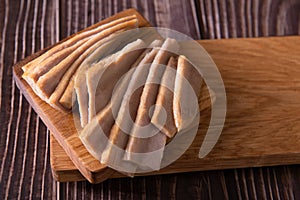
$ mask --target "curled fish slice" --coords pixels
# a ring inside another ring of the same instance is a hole
[[[174,136],[177,131],[177,128],[174,121],[173,108],[173,94],[175,83],[176,72],[177,64],[177,60],[175,57],[171,57],[169,61],[166,69],[163,75],[161,83],[157,97],[154,111],[151,119],[151,123],[155,125],[158,128],[166,135],[171,138]]]
[[[63,42],[57,45],[50,49],[46,52],[30,62],[23,66],[22,68],[24,72],[30,71],[36,67],[37,67],[39,63],[46,59],[48,57],[64,49],[73,45],[79,41],[83,40],[84,39],[108,28],[115,25],[129,20],[136,19],[136,15],[131,15],[129,16],[123,17],[101,25],[92,29],[84,31],[78,34],[77,34]]]
[[[150,168],[156,170],[160,169],[160,165],[163,154],[163,150],[166,142],[166,136],[158,129],[151,123],[151,117],[149,113],[151,107],[155,104],[160,82],[162,77],[165,70],[165,66],[172,55],[173,56],[177,53],[179,49],[179,45],[176,40],[167,38],[159,51],[154,59],[153,63],[151,65],[143,91],[140,99],[140,103],[134,125],[130,133],[130,138],[126,148],[126,152],[124,156],[124,160],[130,161],[136,164],[141,168]]]
[[[132,76],[132,77],[126,92],[124,95],[117,117],[116,121],[111,130],[109,138],[109,142],[106,147],[102,155],[101,160],[102,163],[107,164],[116,168],[120,167],[121,171],[127,168],[127,172],[134,172],[136,168],[133,164],[122,160],[124,155],[124,151],[126,147],[129,136],[128,134],[133,126],[140,101],[140,97],[143,89],[140,85],[144,85],[150,68],[150,64],[154,59],[158,51],[157,47],[161,46],[162,41],[156,40],[150,44],[150,46],[144,52],[137,61],[134,65],[136,66],[136,69]]]

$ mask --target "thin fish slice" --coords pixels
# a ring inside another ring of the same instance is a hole
[[[65,92],[62,97],[60,101],[66,108],[71,108],[74,103],[73,100],[76,99],[71,97],[75,88],[76,94],[76,98],[78,103],[79,109],[80,118],[81,126],[84,127],[88,122],[88,90],[86,82],[86,73],[89,67],[96,62],[104,58],[105,60],[110,59],[108,55],[109,55],[119,50],[124,47],[126,40],[123,40],[128,37],[126,31],[125,34],[123,33],[118,34],[110,40],[94,51],[79,67],[73,76],[67,87]]]
[[[79,109],[80,121],[82,127],[84,127],[88,122],[88,111],[89,97],[88,90],[86,82],[86,73],[90,66],[88,65],[83,65],[80,70],[78,74],[75,78],[75,83],[74,87],[76,92],[76,97]],[[112,62],[112,56],[108,56],[110,57],[104,58],[104,60]]]
[[[85,64],[79,68],[81,68],[79,72],[77,77],[75,79],[75,87],[79,110],[81,125],[83,128],[88,122],[89,117],[89,113],[88,106],[90,101],[89,98],[90,95],[93,99],[94,97],[96,88],[91,88],[95,85],[88,84],[87,83],[87,72],[91,70],[96,66],[99,65],[100,67],[103,66],[111,64],[117,56],[120,51],[103,59],[98,63],[90,66],[88,63],[83,63]],[[114,49],[118,48],[117,44],[121,44],[113,39],[112,44],[113,45],[106,45],[102,48],[110,48],[106,51],[111,51],[113,47],[115,47]],[[89,73],[91,76],[93,72],[95,76],[96,75],[101,72],[94,71]],[[119,40],[122,44],[125,40]],[[94,95],[89,94],[89,89],[92,94]],[[98,82],[94,84],[97,86]],[[87,87],[90,85],[90,88]]]
[[[82,40],[87,37],[91,36],[100,32],[108,28],[116,25],[117,24],[125,22],[134,19],[136,19],[136,15],[131,15],[126,17],[120,18],[115,20],[104,24],[97,27],[80,33],[55,46],[37,58],[28,63],[22,67],[23,71],[25,72],[38,66],[38,64],[44,60],[48,57],[66,48],[71,46],[81,40]]]
[[[73,98],[73,93],[75,90],[75,75],[73,75],[70,80],[67,86],[65,91],[62,95],[59,101],[60,104],[64,109],[71,110],[73,105],[74,105],[75,100],[74,99],[76,98]],[[77,71],[80,71],[78,70],[74,73],[77,74]]]
[[[122,76],[124,74],[129,70],[132,65],[142,52],[147,45],[141,40],[139,39],[127,45],[119,52],[112,56],[112,62],[104,63],[98,63],[87,71],[87,81],[86,79],[88,89],[89,97],[89,121],[95,116],[97,112],[101,111],[107,104],[110,100],[115,85]]]
[[[80,67],[76,71],[72,76],[66,88],[59,101],[60,104],[67,109],[70,110],[74,102],[74,98],[72,98],[74,89],[74,84],[75,78],[79,72],[79,71],[84,71],[79,69],[83,66],[89,66],[93,63],[97,62],[107,55],[113,49],[118,45],[118,50],[120,47],[120,49],[124,46],[126,42],[130,42],[135,40],[136,39],[140,38],[141,39],[147,44],[151,42],[158,37],[158,35],[155,29],[151,28],[146,28],[148,29],[134,29],[119,33],[113,34],[114,35],[110,40],[110,45],[107,49],[102,47],[97,49],[87,57]],[[84,72],[80,72],[81,73],[86,73]],[[107,46],[106,44],[103,46]]]
[[[79,41],[73,45],[69,47],[67,47],[61,50],[46,58],[42,61],[36,65],[36,67],[30,70],[28,70],[21,76],[28,82],[32,82],[30,83],[35,84],[39,77],[43,75],[60,62],[75,50],[80,46],[86,42],[90,37],[86,38],[85,38]]]
[[[156,103],[152,118],[151,119],[151,123],[155,125],[158,128],[166,135],[171,138],[174,136],[177,131],[177,128],[174,121],[173,108],[173,94],[175,83],[176,72],[177,64],[177,60],[175,57],[171,57],[169,61],[166,69],[163,75],[160,87],[159,86],[159,91],[157,96]]]
[[[81,46],[75,51],[71,54],[65,59],[40,78],[37,82],[37,90],[39,91],[38,95],[43,97],[45,98],[49,98],[52,93],[55,89],[62,77],[66,71],[71,65],[73,63],[74,63],[79,56],[86,51],[91,51],[94,49],[89,49],[94,43],[100,40],[117,31],[121,30],[125,28],[133,28],[137,27],[137,21],[138,20],[135,19],[122,23],[115,26],[102,31],[87,42]],[[81,63],[84,58],[81,57]]]
[[[73,95],[74,89],[76,90],[78,103],[86,106],[86,111],[80,111],[87,113],[87,106],[88,102],[87,98],[88,98],[86,82],[86,76],[85,74],[90,65],[98,61],[112,53],[118,50],[124,46],[125,40],[128,36],[127,32],[120,31],[104,39],[103,40],[104,44],[102,45],[88,56],[78,68],[71,78],[63,94],[59,101],[62,106],[67,109],[70,110],[74,102],[72,101],[74,100]],[[84,101],[86,103],[80,103]]]
[[[193,65],[189,62],[185,56],[181,55],[178,59],[177,72],[175,80],[175,84],[173,104],[173,110],[175,123],[178,130],[179,131],[189,126],[189,125],[194,119],[197,113],[195,109],[190,105],[194,104],[191,102],[197,103],[197,99],[199,98],[201,86],[203,82],[202,76]],[[188,81],[188,85],[184,84],[186,79]],[[196,97],[196,100],[193,98]]]
[[[122,98],[125,93],[129,83],[132,75],[134,71],[134,69],[128,72],[120,81],[120,83],[116,86],[117,88],[112,97],[111,101],[102,111],[98,113],[88,125],[84,127],[79,136],[81,140],[87,149],[94,157],[100,161],[102,153],[107,144],[111,128],[115,121],[115,116],[116,116],[121,104]]]
[[[109,142],[106,147],[102,155],[101,159],[101,163],[107,164],[114,167],[118,166],[120,169],[124,169],[130,170],[132,164],[123,161],[124,151],[126,147],[131,129],[135,120],[136,115],[144,85],[150,68],[150,64],[154,59],[158,51],[155,47],[159,47],[162,45],[162,41],[156,39],[144,52],[137,61],[134,65],[136,69],[132,77],[126,92],[124,95],[118,115],[115,123],[112,128],[110,133]]]
[[[71,79],[71,78],[79,67],[80,67],[81,63],[85,62],[86,63],[94,61],[87,55],[93,54],[94,50],[98,52],[102,50],[101,46],[109,41],[112,41],[117,44],[112,44],[110,48],[111,49],[113,49],[113,46],[117,47],[120,42],[118,41],[120,40],[114,41],[116,37],[120,34],[122,34],[125,29],[121,29],[123,30],[118,31],[119,34],[113,34],[99,41],[82,54],[80,56],[69,68],[62,78],[55,90],[51,95],[49,101],[50,104],[54,107],[61,107],[61,105],[59,102],[59,100],[66,89]],[[102,56],[106,55],[109,51],[105,50],[107,51],[101,55],[98,55],[98,60]],[[68,107],[63,109],[68,110]],[[85,60],[86,57],[89,60]],[[96,59],[95,57],[94,60]]]
[[[166,136],[161,132],[151,123],[151,119],[149,115],[150,108],[155,104],[160,82],[165,69],[165,65],[166,65],[171,56],[178,52],[179,48],[179,44],[173,39],[167,38],[162,47],[156,56],[150,68],[146,83],[143,90],[140,100],[140,104],[138,110],[136,118],[135,123],[131,131],[131,136],[127,145],[125,154],[124,159],[135,163],[141,168],[150,168],[156,170],[160,168],[160,163],[163,155],[163,151],[166,140]],[[146,134],[142,137],[141,134]],[[141,157],[141,153],[143,153]],[[159,84],[152,84],[157,83]]]

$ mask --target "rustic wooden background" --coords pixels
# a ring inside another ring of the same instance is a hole
[[[103,1],[89,0],[0,0],[0,29],[1,33],[0,44],[0,111],[0,199],[8,198],[13,199],[52,199],[56,198],[69,199],[152,199],[156,198],[167,199],[293,199],[300,199],[300,165],[256,168],[188,173],[158,176],[116,179],[108,180],[101,184],[92,185],[87,182],[77,182],[61,183],[55,182],[52,178],[49,160],[49,132],[16,87],[12,77],[12,68],[13,64],[36,51],[55,43],[61,39],[98,21],[127,8],[134,7],[142,14],[155,26],[168,27],[184,33],[196,39],[206,39],[287,35],[300,35],[300,0],[204,0],[156,0],[150,1],[128,0],[109,0]]]

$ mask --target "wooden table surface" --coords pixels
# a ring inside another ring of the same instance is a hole
[[[0,199],[53,199],[57,198],[68,199],[184,199],[300,199],[300,165],[211,171],[144,177],[114,179],[95,185],[84,182],[76,182],[60,183],[53,180],[49,160],[49,132],[17,88],[12,77],[12,66],[18,61],[29,55],[62,39],[67,36],[92,24],[127,8],[134,7],[142,14],[155,26],[171,28],[184,33],[196,39],[205,39],[272,36],[281,35],[300,35],[300,0],[239,0],[235,1],[227,0],[173,0],[159,0],[149,1],[127,0],[100,1],[94,0],[25,0],[0,0],[0,28],[1,32],[0,45],[0,111]]]

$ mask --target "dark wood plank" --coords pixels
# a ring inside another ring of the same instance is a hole
[[[57,42],[56,31],[56,1],[41,1],[35,0],[7,1],[1,1],[0,11],[1,31],[1,49],[0,66],[1,72],[0,76],[1,96],[1,107],[0,122],[1,126],[0,145],[0,198],[5,199],[7,198],[12,199],[43,198],[47,199],[53,197],[53,186],[56,187],[51,176],[51,170],[49,167],[49,133],[43,124],[16,87],[12,77],[12,70],[11,66],[20,60],[36,51]]]
[[[186,199],[187,197],[196,198],[253,199],[261,199],[265,198],[282,199],[291,198],[300,199],[300,192],[298,188],[300,184],[300,165],[280,167],[257,168],[204,172],[148,177],[129,178],[110,180],[98,185],[91,185],[85,182],[71,183],[57,183],[52,180],[49,163],[49,155],[47,151],[47,130],[15,87],[12,79],[11,66],[16,62],[36,51],[57,41],[99,20],[112,15],[126,8],[135,7],[155,26],[163,26],[183,32],[196,39],[209,38],[253,37],[274,35],[289,35],[300,34],[300,2],[296,0],[281,1],[277,0],[241,0],[233,1],[229,0],[161,1],[149,1],[127,0],[119,1],[99,0],[68,0],[54,1],[46,0],[42,1],[34,0],[0,0],[0,28],[1,32],[0,43],[1,48],[0,55],[1,112],[0,117],[0,198],[4,199],[7,194],[10,198],[17,198],[19,191],[21,199],[32,197],[48,199],[55,198],[69,199],[73,197],[78,199],[82,198],[105,199],[109,198],[128,199],[138,199],[171,198]],[[19,14],[22,21],[17,25]],[[40,13],[45,13],[44,24],[43,17]],[[34,157],[35,148],[39,150]],[[43,4],[47,4],[43,12]],[[19,31],[16,35],[17,27],[19,27]],[[20,8],[23,1],[23,10]]]
[[[227,0],[195,0],[196,8],[201,31],[201,37],[207,39],[225,38],[246,37],[273,36],[292,35],[296,35],[300,34],[300,18],[299,14],[300,6],[300,0],[294,0],[285,1],[275,0],[239,0],[235,1]]]
[[[61,5],[60,35],[61,39],[87,27],[96,22],[113,15],[123,10],[134,7],[154,26],[169,28],[182,32],[195,39],[199,39],[200,35],[199,30],[195,4],[193,0],[183,1],[170,1],[166,0],[144,1],[134,0],[120,1],[116,0],[112,1],[108,0],[100,1],[94,0],[74,1],[62,0],[60,5]]]

